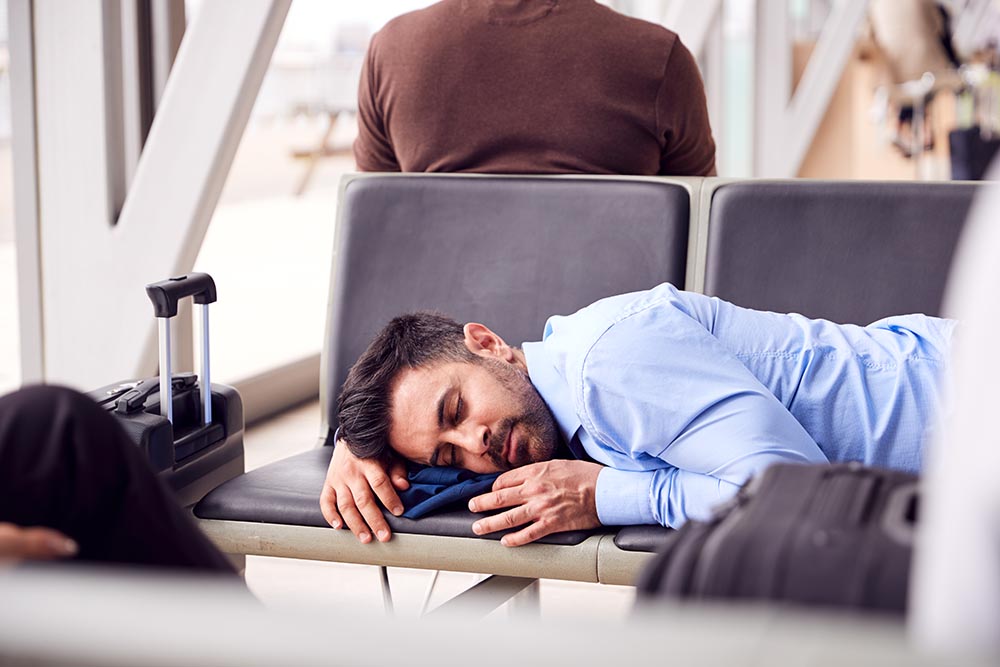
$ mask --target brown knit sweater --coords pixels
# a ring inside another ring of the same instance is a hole
[[[715,154],[702,82],[694,59],[673,32],[653,24],[623,16],[591,0],[445,0],[427,8],[396,17],[372,38],[362,73],[359,95],[359,135],[353,148],[359,169],[369,171],[643,174],[702,175],[714,174]]]

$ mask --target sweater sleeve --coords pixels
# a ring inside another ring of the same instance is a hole
[[[378,33],[372,37],[361,72],[358,96],[358,135],[353,146],[353,150],[357,168],[362,171],[396,172],[401,171],[389,135],[379,100],[377,55],[378,51]]]
[[[715,175],[715,144],[712,133],[703,82],[696,62],[690,51],[677,38],[670,52],[656,101],[657,132],[662,144],[659,175],[708,176]]]

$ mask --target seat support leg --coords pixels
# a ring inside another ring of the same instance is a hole
[[[385,613],[390,616],[394,614],[393,602],[391,588],[388,576],[388,571],[386,566],[379,566],[380,583],[383,600],[383,604]]]
[[[427,588],[420,609],[420,616],[424,616],[427,612],[428,607],[440,573],[440,570],[435,570]]]
[[[484,617],[510,600],[525,589],[537,583],[537,579],[496,575],[492,575],[434,609],[429,615],[433,616],[460,615],[466,618],[477,617]]]

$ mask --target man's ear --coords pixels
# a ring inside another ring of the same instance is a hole
[[[473,353],[480,356],[494,358],[505,361],[512,362],[514,358],[513,351],[501,337],[484,325],[479,323],[466,323],[464,327],[465,346]]]

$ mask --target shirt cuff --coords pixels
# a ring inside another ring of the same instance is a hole
[[[598,517],[602,525],[632,525],[657,523],[652,510],[651,487],[656,471],[622,471],[605,466],[600,472],[597,480],[595,497]]]

